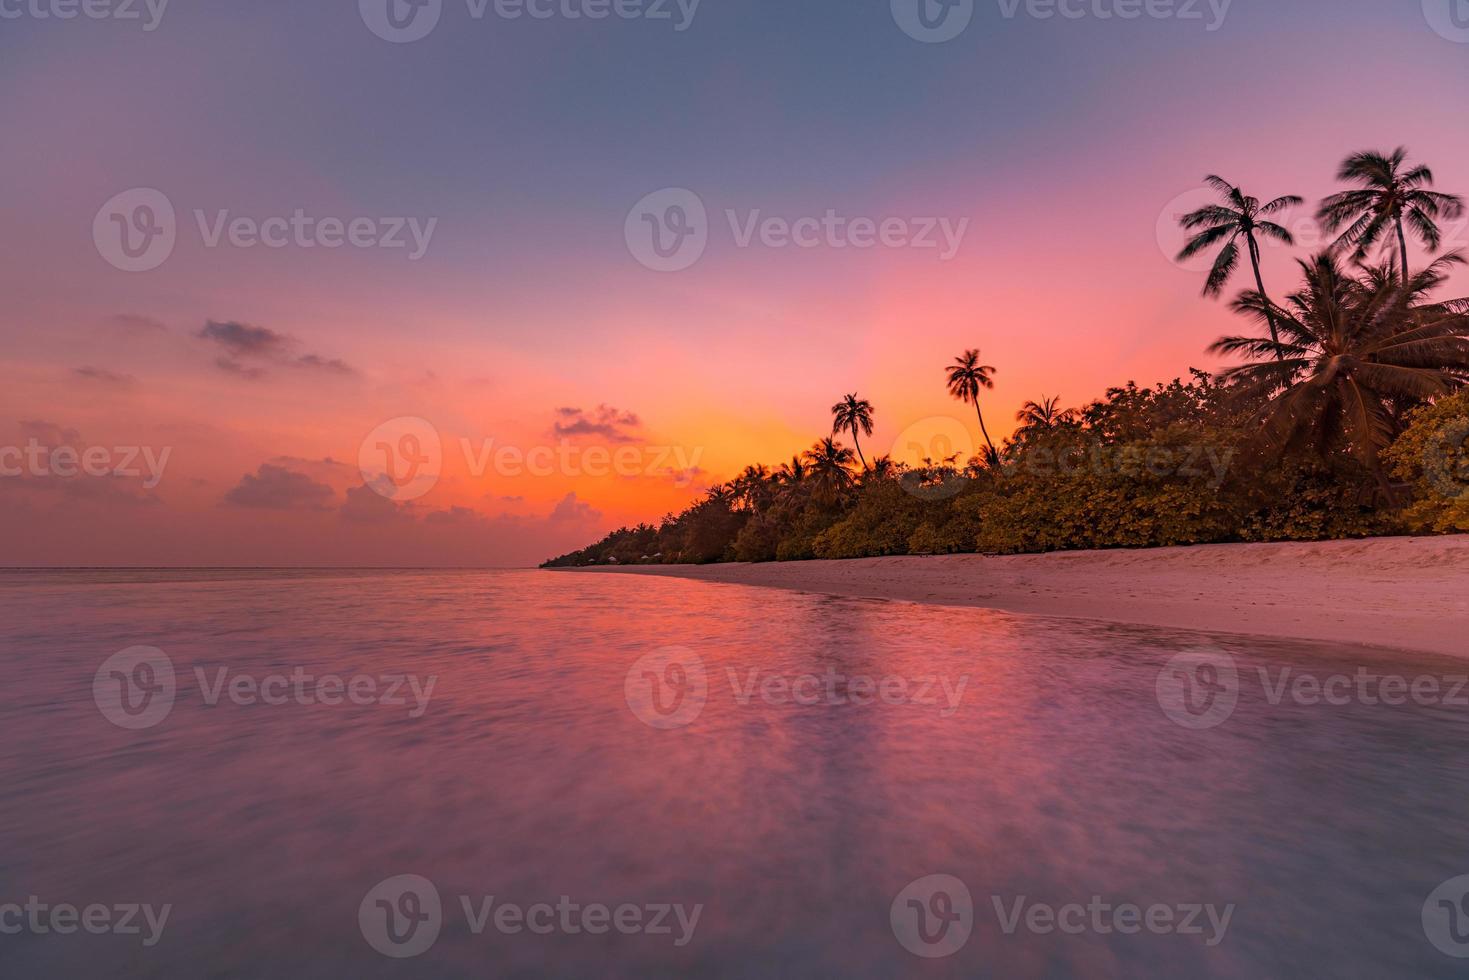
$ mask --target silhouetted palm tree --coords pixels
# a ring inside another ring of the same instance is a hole
[[[1360,262],[1376,244],[1391,248],[1392,236],[1396,237],[1399,254],[1399,274],[1404,279],[1408,279],[1407,227],[1411,229],[1430,251],[1437,250],[1441,242],[1438,219],[1453,220],[1463,214],[1463,200],[1456,196],[1427,190],[1433,183],[1433,173],[1428,167],[1420,165],[1404,171],[1407,151],[1401,146],[1389,155],[1371,151],[1354,154],[1344,161],[1337,175],[1337,180],[1357,182],[1362,188],[1333,194],[1322,202],[1317,219],[1332,233],[1345,226],[1334,247],[1338,249],[1354,248],[1353,256]]]
[[[1026,401],[1016,416],[1017,421],[1022,423],[1016,431],[1016,437],[1021,438],[1036,433],[1050,431],[1073,420],[1075,413],[1072,409],[1059,409],[1059,396],[1054,398],[1050,397],[1043,397],[1040,403],[1033,401]]]
[[[899,468],[889,455],[884,455],[874,459],[870,469],[870,475],[874,480],[878,480],[891,478],[898,474]]]
[[[982,432],[991,451],[995,451],[983,419],[979,401],[979,391],[994,389],[992,375],[998,371],[996,367],[979,364],[980,353],[979,349],[969,349],[956,359],[947,369],[947,390],[955,399],[974,405]]]
[[[1469,299],[1429,303],[1427,295],[1444,282],[1449,265],[1463,262],[1457,253],[1440,258],[1404,285],[1391,266],[1366,271],[1359,279],[1343,271],[1334,253],[1327,251],[1300,265],[1306,278],[1302,288],[1289,296],[1284,307],[1274,307],[1259,293],[1244,293],[1234,305],[1237,311],[1261,321],[1273,310],[1285,339],[1278,341],[1247,337],[1223,337],[1210,348],[1212,352],[1241,355],[1260,362],[1229,369],[1223,376],[1241,383],[1241,394],[1247,398],[1273,395],[1260,410],[1268,434],[1284,447],[1310,445],[1323,455],[1337,448],[1348,448],[1376,477],[1391,500],[1392,494],[1379,465],[1378,452],[1391,441],[1396,426],[1394,404],[1423,402],[1454,390],[1469,381]]]
[[[844,432],[851,432],[858,457],[862,463],[863,469],[867,470],[867,464],[860,448],[859,434],[864,433],[870,436],[873,431],[873,407],[867,399],[858,399],[854,392],[845,396],[842,401],[832,406],[833,424],[831,434],[834,436]]]
[[[792,456],[790,462],[781,464],[774,475],[774,481],[778,487],[775,498],[784,504],[795,504],[810,490],[808,485],[809,467],[800,454]]]
[[[849,489],[852,482],[852,475],[849,468],[855,460],[854,452],[828,437],[818,441],[804,454],[809,470],[809,480],[812,485],[814,498],[823,503],[831,504],[839,502]]]
[[[793,455],[789,462],[781,464],[775,475],[776,480],[784,485],[799,484],[804,480],[808,473],[808,468],[803,458],[799,455]]]
[[[768,467],[758,464],[746,466],[744,471],[728,484],[733,496],[745,509],[753,511],[763,510],[771,502],[772,480]]]
[[[1203,288],[1203,296],[1218,297],[1237,266],[1239,257],[1238,239],[1243,238],[1246,242],[1258,292],[1267,296],[1260,267],[1260,251],[1257,234],[1293,246],[1294,238],[1286,228],[1264,218],[1303,203],[1303,198],[1294,195],[1282,196],[1262,206],[1257,198],[1247,196],[1237,187],[1213,174],[1203,179],[1225,199],[1225,205],[1208,205],[1186,215],[1179,221],[1185,229],[1197,232],[1179,253],[1178,260],[1183,261],[1222,242],[1221,248]],[[1272,339],[1280,340],[1273,313],[1267,319]]]

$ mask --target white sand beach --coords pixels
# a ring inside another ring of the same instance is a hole
[[[595,571],[666,576],[848,596],[992,608],[1022,613],[1078,617],[1170,627],[1327,641],[1469,657],[1469,534],[1440,537],[1407,537],[1298,543],[1228,544],[1159,549],[1070,552],[1043,555],[899,557],[794,563],[596,567]]]

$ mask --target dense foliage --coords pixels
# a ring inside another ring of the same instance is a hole
[[[1406,429],[1386,455],[1397,477],[1412,482],[1413,502],[1404,512],[1403,519],[1409,530],[1438,533],[1469,532],[1469,388],[1450,397],[1414,410],[1409,416]]]
[[[1433,178],[1426,167],[1408,167],[1402,150],[1351,156],[1338,176],[1364,186],[1328,199],[1319,213],[1329,229],[1342,231],[1334,247],[1300,263],[1303,283],[1279,305],[1268,296],[1260,273],[1258,237],[1290,244],[1290,232],[1267,218],[1302,202],[1290,195],[1264,205],[1218,177],[1208,179],[1224,200],[1181,219],[1192,234],[1183,256],[1219,248],[1204,294],[1217,296],[1238,267],[1243,242],[1257,288],[1241,293],[1232,305],[1263,332],[1223,338],[1212,349],[1246,360],[1217,376],[1195,370],[1188,378],[1146,388],[1131,383],[1078,410],[1062,409],[1054,397],[1024,404],[1014,436],[995,447],[979,404],[997,371],[969,349],[945,369],[948,393],[974,408],[984,442],[978,457],[927,459],[918,467],[854,452],[835,437],[871,435],[874,407],[853,393],[833,407],[832,434],[776,470],[755,465],[660,524],[625,528],[547,565],[789,560],[962,552],[1005,553],[1243,541],[1306,540],[1416,531],[1469,532],[1469,299],[1435,299],[1458,255],[1451,252],[1414,274],[1408,265],[1408,230],[1432,250],[1440,244],[1435,219],[1461,213],[1459,198],[1426,190]],[[1379,266],[1365,262],[1373,246],[1388,256]]]

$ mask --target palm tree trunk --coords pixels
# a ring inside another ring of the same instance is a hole
[[[861,460],[864,472],[869,469],[860,447],[860,442],[856,426],[853,426],[852,433],[855,447],[860,460]]]
[[[1277,345],[1276,352],[1277,361],[1284,363],[1283,353],[1279,348],[1279,340],[1278,329],[1273,309],[1273,305],[1266,294],[1260,267],[1260,255],[1258,246],[1252,231],[1247,236],[1251,259],[1258,292],[1266,304],[1267,320],[1272,340]]]
[[[1396,215],[1396,227],[1400,248],[1402,279],[1402,286],[1406,288],[1408,281],[1408,253],[1405,234],[1402,220],[1401,209]]]
[[[1379,464],[1373,467],[1373,474],[1378,484],[1387,506],[1391,510],[1397,510],[1399,506],[1399,500],[1396,492]]]
[[[978,419],[986,441],[993,454],[998,455],[993,443],[987,431],[977,397],[974,402]]]

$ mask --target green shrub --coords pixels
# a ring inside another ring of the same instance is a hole
[[[938,505],[933,502],[921,500],[905,490],[897,480],[878,478],[861,487],[857,501],[848,514],[814,539],[812,549],[816,556],[822,558],[851,558],[906,554],[909,540],[927,512],[932,512]]]
[[[1413,502],[1403,513],[1404,524],[1411,530],[1432,533],[1469,532],[1469,388],[1434,404],[1416,409],[1408,417],[1408,426],[1384,455],[1393,475],[1412,484]]]

